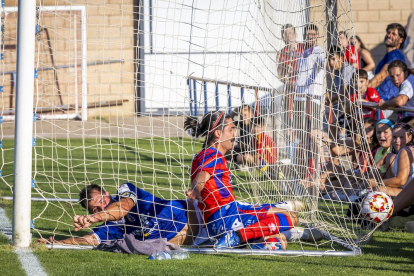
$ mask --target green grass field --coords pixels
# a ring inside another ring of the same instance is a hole
[[[391,232],[376,232],[371,242],[363,247],[364,255],[353,257],[293,257],[218,255],[207,255],[191,254],[190,259],[179,261],[149,261],[146,256],[126,255],[93,251],[73,250],[49,250],[34,243],[33,250],[49,275],[182,275],[186,274],[223,275],[243,274],[248,275],[272,274],[303,275],[319,274],[324,275],[397,275],[411,274],[414,270],[414,234],[393,231]],[[194,150],[188,139],[172,138],[167,142],[160,139],[134,139],[38,140],[36,148],[36,163],[33,167],[37,187],[32,192],[33,196],[43,195],[47,197],[66,198],[77,198],[78,191],[87,183],[103,183],[110,192],[114,192],[117,184],[130,181],[158,196],[169,198],[184,198],[184,189],[188,187],[190,158],[200,147],[200,143],[195,144]],[[32,202],[32,216],[35,221],[34,242],[41,236],[55,235],[57,239],[69,236],[72,214],[85,212],[76,203],[54,202]],[[1,275],[22,275],[21,266],[7,239],[0,234],[0,261]],[[13,170],[13,140],[5,140],[3,144],[3,175],[0,187],[0,196],[10,196]],[[238,172],[235,175],[235,192],[238,198],[247,198],[251,193],[250,187],[237,184],[246,182],[246,173]],[[12,214],[12,201],[1,200],[0,204],[11,220]],[[322,245],[320,250],[329,250],[329,245]],[[300,245],[293,245],[288,249],[300,249]],[[82,231],[81,236],[89,231]]]

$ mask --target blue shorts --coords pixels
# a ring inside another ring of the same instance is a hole
[[[252,204],[235,201],[222,207],[211,215],[207,223],[207,230],[210,237],[218,238],[219,235],[231,230],[239,230],[255,223],[267,216],[268,210],[272,207],[277,207],[273,204],[261,204],[263,205]],[[274,214],[279,222],[278,232],[285,231],[291,229],[293,225],[290,218],[283,214]]]

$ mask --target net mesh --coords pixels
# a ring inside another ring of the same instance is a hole
[[[329,234],[327,238],[317,242],[292,241],[292,247],[301,250],[340,250],[329,235],[335,235],[352,247],[367,239],[373,228],[362,227],[359,221],[347,215],[353,198],[369,179],[379,175],[375,168],[366,169],[372,162],[371,150],[368,144],[358,101],[348,102],[353,89],[342,89],[351,78],[344,69],[333,72],[329,69],[329,50],[337,43],[338,31],[346,31],[350,36],[354,33],[350,0],[327,1],[249,0],[215,1],[163,0],[127,1],[123,0],[55,1],[38,2],[36,30],[35,94],[33,156],[33,196],[43,200],[32,203],[34,232],[37,236],[58,238],[83,236],[89,231],[73,232],[72,215],[87,213],[77,202],[79,192],[90,183],[100,184],[113,195],[124,182],[130,182],[160,198],[169,199],[185,199],[185,191],[190,188],[190,168],[192,159],[202,146],[202,140],[192,139],[182,124],[188,115],[201,117],[208,112],[218,110],[231,114],[237,124],[239,137],[235,146],[246,161],[241,164],[228,161],[233,179],[234,193],[239,201],[264,204],[293,199],[302,201],[306,208],[297,214],[304,225],[317,227]],[[0,192],[4,197],[12,195],[13,132],[14,99],[17,16],[17,8],[2,7],[2,62],[1,125],[2,155]],[[246,127],[247,115],[242,113],[245,105],[262,121],[262,128]],[[340,104],[324,104],[327,96],[340,95]],[[311,23],[317,28],[316,36],[311,38],[305,32]],[[331,148],[337,148],[342,156],[332,159]],[[338,118],[344,115],[349,121],[346,130]],[[284,33],[293,27],[295,32],[289,41]],[[260,141],[266,146],[261,153],[256,150]]]

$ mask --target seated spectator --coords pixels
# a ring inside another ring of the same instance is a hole
[[[382,175],[385,175],[387,168],[384,162],[384,159],[386,155],[390,153],[391,148],[390,150],[392,139],[392,131],[394,126],[394,122],[388,119],[382,119],[377,123],[376,128],[376,136],[380,147],[378,149],[374,157],[375,162],[376,166],[379,170]]]
[[[386,46],[386,54],[379,63],[375,71],[375,76],[371,80],[368,86],[376,88],[382,100],[387,101],[398,94],[398,90],[392,83],[389,77],[388,67],[391,62],[395,60],[400,60],[405,62],[405,58],[401,50],[403,47],[404,42],[407,36],[405,29],[401,24],[396,23],[392,23],[387,26],[384,42]],[[392,115],[393,111],[392,110],[384,111],[384,116],[387,118]]]
[[[391,81],[399,90],[398,96],[392,99],[385,101],[381,99],[378,106],[381,109],[386,109],[390,107],[397,107],[401,106],[414,107],[414,91],[413,93],[414,85],[414,75],[413,77],[414,70],[407,67],[407,66],[403,61],[399,60],[395,60],[389,64],[388,69]],[[409,113],[410,116],[414,115],[414,112]]]
[[[350,43],[355,46],[356,49],[359,54],[360,60],[360,68],[364,70],[368,73],[368,77],[370,80],[373,76],[372,70],[375,68],[375,62],[370,52],[366,47],[362,41],[359,36],[352,37]]]
[[[346,62],[351,65],[356,69],[360,69],[360,64],[359,59],[360,61],[359,53],[356,51],[355,46],[349,43],[349,39],[347,33],[344,31],[340,31],[338,35],[338,39],[340,43],[340,44],[344,50],[341,56],[343,62]]]
[[[338,175],[353,175],[357,174],[360,175],[366,173],[368,168],[373,165],[368,163],[371,159],[368,155],[360,150],[360,139],[356,139],[355,141],[349,140],[343,141],[343,146],[338,144],[334,144],[330,147],[334,157],[347,155],[351,155],[353,166],[351,170],[347,170],[343,167],[337,164],[331,163],[327,163],[323,168],[323,172],[320,178],[320,188],[321,192],[328,192],[335,188],[342,187],[341,184],[347,182],[346,177],[338,177]],[[375,128],[376,120],[369,118],[364,120],[364,125],[371,152],[374,155],[379,147],[377,139],[375,135]]]
[[[270,136],[265,133],[266,127],[265,119],[262,117],[254,117],[253,120],[253,132],[256,137],[255,141],[256,159],[256,164],[259,164],[261,170],[266,172],[268,165],[272,165],[276,163],[277,159],[277,149],[276,145],[274,141]]]
[[[397,123],[393,129],[392,148],[392,153],[387,156],[385,162],[387,167],[387,171],[391,171],[391,176],[383,180],[384,186],[379,187],[378,190],[384,192],[390,196],[394,196],[398,195],[407,183],[413,179],[414,167],[414,157],[413,159],[414,148],[410,147],[414,145],[413,138],[413,126],[408,123]],[[414,117],[407,118],[411,121]]]
[[[275,143],[271,137],[265,133],[266,127],[265,119],[262,117],[254,117],[252,121],[252,125],[254,138],[255,143],[255,151],[250,154],[246,154],[243,156],[243,161],[249,165],[254,166],[258,168],[262,171],[268,170],[269,166],[276,164],[277,158],[277,148]],[[241,163],[242,159],[240,157],[236,160]]]
[[[368,75],[366,71],[359,68],[353,75],[352,79],[354,91],[350,96],[350,101],[346,104],[345,109],[345,113],[347,116],[344,115],[339,118],[339,121],[343,129],[347,129],[351,135],[356,132],[354,131],[358,125],[356,121],[358,117],[354,114],[350,108],[352,102],[359,98],[360,93],[363,102],[369,102],[378,103],[380,100],[378,93],[374,88],[368,87]],[[363,118],[369,118],[376,119],[377,115],[377,109],[365,107],[361,110]],[[384,117],[382,111],[379,112],[382,120]],[[345,133],[340,133],[344,136],[345,136]]]
[[[238,108],[233,111],[230,115],[239,131],[239,143],[234,148],[235,151],[239,153],[242,152],[247,152],[251,151],[254,146],[252,137],[251,136],[251,119],[254,117],[255,113],[253,109],[250,105],[244,104]]]

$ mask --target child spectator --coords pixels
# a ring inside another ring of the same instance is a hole
[[[384,161],[385,156],[390,153],[390,149],[392,140],[392,131],[394,127],[394,123],[391,120],[387,119],[383,119],[379,121],[378,122],[376,126],[376,136],[380,147],[376,152],[375,157],[374,157],[376,165],[382,175],[386,174],[387,168]]]
[[[277,159],[277,148],[275,143],[271,137],[265,133],[266,125],[264,117],[254,117],[253,120],[253,133],[256,137],[255,142],[256,158],[256,163],[262,171],[267,171],[268,165],[272,165],[276,163]]]
[[[399,60],[395,60],[390,63],[388,67],[388,71],[390,76],[391,82],[399,89],[399,93],[397,97],[389,100],[388,101],[380,100],[379,105],[379,109],[386,109],[390,107],[397,107],[401,106],[414,107],[414,91],[413,93],[414,85],[414,75],[413,77],[414,70],[407,67],[407,66],[403,61]],[[414,115],[412,112],[407,114],[411,115],[410,116]]]
[[[377,91],[373,88],[368,86],[369,81],[368,80],[368,74],[364,69],[359,69],[354,73],[353,78],[354,86],[355,90],[353,95],[351,95],[351,102],[358,98],[358,94],[360,94],[362,101],[380,103],[380,97]],[[362,118],[369,118],[376,119],[376,109],[363,107],[362,110]],[[381,112],[381,119],[385,118],[381,110]]]
[[[355,70],[355,68],[341,58],[341,48],[337,46],[332,46],[330,50],[329,57],[329,62],[330,68],[334,74],[334,85],[337,91],[341,96],[345,96],[346,88],[351,83],[351,79]],[[334,102],[339,99],[338,95],[333,94],[330,101]]]

